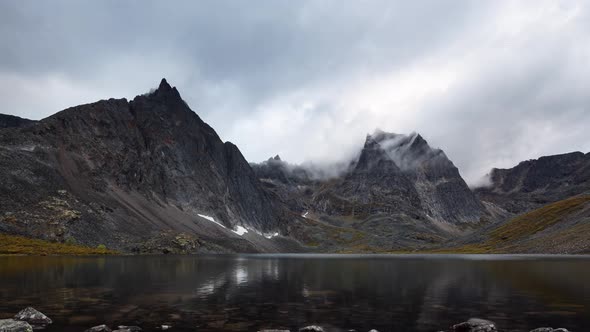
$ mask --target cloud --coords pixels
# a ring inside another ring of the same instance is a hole
[[[38,119],[70,106],[110,97],[130,97],[148,91],[163,77],[176,86],[190,106],[217,130],[222,138],[236,143],[249,161],[260,161],[278,153],[288,162],[333,162],[352,157],[363,144],[365,135],[377,128],[400,133],[420,132],[432,146],[442,148],[470,183],[475,183],[492,167],[509,167],[524,159],[575,150],[590,151],[590,141],[585,128],[590,121],[589,103],[590,63],[589,8],[585,1],[486,2],[466,1],[443,2],[373,1],[356,2],[280,0],[251,3],[228,1],[178,1],[171,4],[153,1],[54,2],[8,1],[0,2],[0,40],[5,47],[0,54],[0,112]]]

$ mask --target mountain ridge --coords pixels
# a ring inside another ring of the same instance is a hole
[[[366,136],[363,147],[352,160],[335,165],[329,170],[314,166],[289,164],[277,155],[262,163],[248,163],[235,144],[222,141],[213,128],[190,109],[177,90],[163,78],[156,89],[132,99],[109,99],[68,108],[39,121],[0,116],[0,167],[0,233],[37,238],[54,242],[94,247],[101,245],[123,252],[142,253],[247,252],[390,252],[437,249],[446,245],[485,237],[485,232],[510,224],[510,220],[530,212],[546,205],[590,192],[590,154],[576,153],[545,157],[523,162],[511,169],[494,169],[491,173],[491,186],[471,190],[442,149],[434,148],[418,133],[403,135],[378,130]],[[563,224],[578,225],[577,214],[563,220]],[[559,239],[566,235],[557,225],[545,232],[560,232]]]
[[[2,180],[2,213],[9,213],[16,222],[0,225],[4,231],[19,234],[26,232],[59,241],[71,238],[90,244],[107,243],[117,249],[125,251],[134,250],[147,239],[171,230],[175,233],[187,233],[205,242],[218,241],[217,234],[233,237],[232,233],[222,229],[250,228],[259,233],[286,231],[286,225],[281,218],[289,218],[261,187],[237,147],[229,142],[222,142],[214,130],[190,110],[177,91],[163,79],[158,88],[149,94],[137,96],[133,100],[111,99],[69,108],[42,120],[33,125],[0,132]],[[241,237],[237,245],[247,251],[257,251],[257,244]],[[42,212],[47,209],[73,215],[70,219],[53,216],[47,221]],[[43,235],[43,229],[53,222],[59,231]],[[32,171],[24,176],[15,171],[21,166]],[[48,196],[62,206],[43,203]],[[75,226],[94,222],[99,225],[94,233],[90,225]],[[39,182],[45,182],[38,195],[34,190]],[[138,237],[127,228],[138,227]],[[109,235],[121,235],[122,239],[108,239]],[[38,216],[32,224],[27,214]],[[92,203],[105,207],[97,209],[92,207]],[[209,218],[217,220],[217,224],[209,222]],[[98,219],[109,221],[100,224]],[[33,207],[22,206],[26,202]],[[15,163],[20,158],[20,166]]]

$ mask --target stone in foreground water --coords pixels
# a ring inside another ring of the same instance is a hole
[[[112,330],[107,326],[103,324],[104,325],[101,325],[95,326],[89,329],[85,330],[85,332],[112,332]]]
[[[52,323],[52,320],[44,314],[35,309],[31,307],[27,307],[15,315],[14,319],[16,320],[23,321],[27,322],[32,325],[47,325]]]
[[[324,332],[323,328],[319,326],[315,325],[311,325],[311,326],[304,327],[299,330],[299,332]]]
[[[19,321],[12,319],[4,319],[0,320],[0,332],[33,332],[33,330],[32,326],[28,323],[24,321]]]
[[[476,318],[472,318],[467,321],[459,324],[454,325],[452,331],[457,332],[496,332],[497,330],[495,324],[492,322],[487,320]]]

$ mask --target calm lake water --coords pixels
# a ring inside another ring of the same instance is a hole
[[[359,330],[363,332],[373,328],[383,331],[409,331],[432,332],[473,317],[489,318],[507,331],[525,331],[542,326],[565,327],[575,332],[590,331],[590,257],[504,256],[434,256],[262,255],[213,255],[205,256],[57,257],[0,257],[0,318],[10,317],[26,306],[34,306],[55,321],[46,331],[81,331],[91,326],[106,323],[112,326],[119,324],[138,325],[149,331],[164,323],[174,325],[173,331],[255,331],[261,328],[285,328],[294,331],[305,325],[319,324],[331,331]]]

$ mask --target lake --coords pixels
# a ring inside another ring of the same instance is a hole
[[[0,257],[0,318],[8,318],[27,306],[33,306],[55,320],[45,331],[79,331],[103,323],[112,326],[120,324],[141,326],[148,332],[163,324],[173,325],[172,331],[255,331],[262,328],[285,328],[294,331],[305,325],[318,324],[330,331],[367,330],[433,332],[472,317],[488,318],[507,331],[525,331],[542,326],[565,327],[575,332],[590,331],[590,256],[419,255],[207,255],[201,256],[31,257]]]

